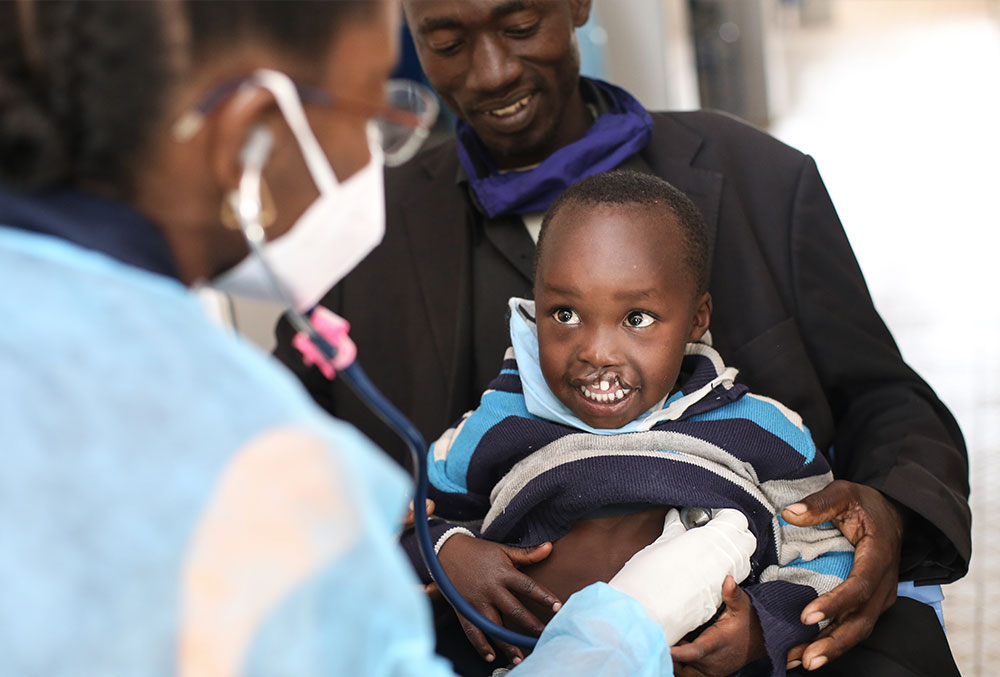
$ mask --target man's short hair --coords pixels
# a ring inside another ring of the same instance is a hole
[[[683,257],[695,284],[697,294],[705,293],[708,287],[709,249],[707,225],[703,215],[685,194],[666,181],[655,176],[630,170],[615,170],[610,172],[592,175],[571,186],[552,203],[544,215],[536,249],[535,264],[536,271],[544,247],[545,233],[554,216],[567,206],[584,204],[589,205],[613,204],[643,207],[662,210],[665,215],[673,217],[679,226],[682,240],[686,251]]]

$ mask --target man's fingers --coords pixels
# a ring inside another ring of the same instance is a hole
[[[804,643],[791,648],[788,652],[786,669],[790,670],[797,667],[802,664],[801,663],[802,656],[809,643]]]
[[[813,625],[827,619],[837,619],[852,612],[863,610],[872,600],[874,592],[868,576],[860,576],[852,572],[847,579],[831,590],[809,603],[803,610],[800,616],[801,622],[806,625]],[[875,610],[876,615],[884,609]]]
[[[833,519],[841,513],[848,509],[853,500],[853,496],[850,483],[840,480],[836,480],[822,489],[785,508],[782,512],[782,517],[791,524],[798,526],[814,526]]]
[[[835,659],[870,635],[874,624],[874,617],[858,616],[851,617],[828,627],[813,641],[806,646],[801,657],[802,665],[808,670],[814,670]]]

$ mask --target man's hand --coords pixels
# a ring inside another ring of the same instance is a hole
[[[728,675],[766,655],[762,629],[749,597],[737,584],[733,577],[727,576],[723,584],[722,595],[726,608],[716,621],[691,642],[681,643],[671,648],[671,655],[674,661],[674,673],[676,677],[698,677],[702,675]]]
[[[878,617],[895,602],[899,573],[900,554],[904,527],[902,513],[890,500],[873,488],[838,479],[821,490],[786,508],[781,514],[784,519],[795,526],[813,526],[830,520],[855,547],[853,568],[845,581],[806,606],[801,615],[801,621],[809,626],[831,618],[830,624],[811,642],[793,647],[788,654],[789,668],[802,665],[808,670],[814,670],[839,656],[869,636]]]
[[[555,611],[562,607],[557,597],[517,568],[544,560],[552,550],[551,542],[530,548],[517,548],[457,533],[448,539],[438,554],[446,573],[463,597],[489,619],[508,628],[536,636],[544,630],[544,624],[521,603],[517,596],[532,600]],[[459,619],[468,639],[486,661],[491,662],[495,659],[495,652],[484,634],[460,614]],[[518,663],[525,657],[519,648],[502,642],[496,643],[514,663]]]

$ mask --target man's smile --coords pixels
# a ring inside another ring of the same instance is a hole
[[[511,116],[527,106],[533,95],[534,94],[528,94],[513,103],[485,111],[490,115],[501,118]]]

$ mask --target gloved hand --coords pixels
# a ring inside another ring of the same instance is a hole
[[[668,645],[673,645],[686,634],[709,620],[721,604],[723,582],[728,574],[738,582],[743,581],[750,573],[750,558],[757,546],[756,539],[749,530],[746,516],[734,509],[718,509],[711,520],[703,526],[685,531],[677,510],[672,508],[666,515],[663,532],[658,539],[634,555],[609,582],[612,587],[635,598],[664,630]]]

